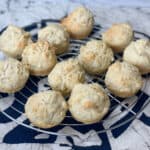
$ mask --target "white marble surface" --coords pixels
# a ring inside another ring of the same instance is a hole
[[[134,6],[132,1],[127,3],[130,7],[128,7],[123,6],[122,1],[118,0],[120,3],[116,3],[116,1],[112,4],[106,1],[107,2],[100,0],[96,0],[96,2],[90,2],[90,0],[72,0],[68,1],[64,0],[37,0],[39,1],[33,0],[24,0],[26,1],[18,0],[1,0],[0,3],[0,29],[4,27],[9,24],[15,24],[21,26],[27,25],[31,23],[32,22],[40,21],[42,19],[53,18],[58,19],[62,18],[65,14],[69,12],[74,8],[82,4],[78,2],[81,2],[93,11],[95,18],[96,22],[99,23],[104,26],[109,26],[113,23],[118,22],[128,22],[132,24],[134,28],[134,29],[145,32],[150,34],[149,26],[150,22],[150,10],[147,6],[150,6],[150,1],[144,0],[143,0],[143,4],[141,1],[135,0],[134,0],[134,4],[136,7],[132,7],[130,6]],[[145,7],[136,6],[139,4],[144,5]],[[117,4],[119,5],[120,4],[122,6],[118,7],[117,8]],[[112,5],[107,5],[110,4]]]
[[[94,13],[96,22],[100,24],[105,27],[109,27],[112,23],[121,22],[128,22],[133,25],[133,29],[141,31],[150,35],[150,9],[147,7],[150,6],[150,1],[146,0],[140,1],[136,0],[132,1],[125,1],[119,0],[111,2],[110,0],[109,1],[99,0],[95,0],[95,4],[89,0],[54,0],[24,0],[0,0],[0,29],[1,29],[9,24],[14,24],[20,26],[24,26],[34,22],[40,21],[42,19],[54,18],[55,19],[60,19],[73,9],[78,6],[82,4],[86,5]],[[113,150],[150,150],[150,128],[146,126],[141,122],[136,119],[129,128],[124,135],[120,136],[119,138],[110,140],[111,146]],[[5,144],[1,143],[0,148],[2,150],[13,150],[11,149],[19,150],[24,149],[28,150],[33,149],[52,149],[59,150],[53,145],[51,146],[47,144],[43,144],[39,145],[35,144],[22,144],[18,145],[14,144],[14,145]],[[150,113],[149,106],[145,110],[146,114]],[[147,91],[150,95],[150,88],[147,87]],[[4,129],[5,127],[1,125],[0,127]],[[111,136],[110,132],[107,134]],[[4,131],[1,133],[6,133]],[[14,124],[11,126],[15,126]]]

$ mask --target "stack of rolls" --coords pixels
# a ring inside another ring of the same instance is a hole
[[[108,91],[118,97],[125,98],[133,96],[142,88],[143,84],[142,74],[150,73],[150,40],[140,39],[133,42],[134,36],[132,26],[126,23],[118,23],[114,24],[102,34],[102,40],[89,40],[86,44],[81,46],[77,57],[58,62],[57,59],[58,55],[69,52],[70,42],[70,37],[76,40],[80,40],[88,37],[93,30],[94,22],[94,18],[92,12],[88,9],[82,6],[77,8],[66,17],[62,19],[60,23],[52,23],[43,28],[38,31],[38,41],[32,42],[30,33],[29,33],[18,27],[13,25],[8,26],[6,30],[0,35],[0,48],[2,52],[6,54],[9,57],[5,60],[0,61],[0,92],[7,93],[14,93],[22,89],[25,85],[30,75],[37,76],[48,76],[48,82],[52,90],[36,93],[29,97],[25,106],[25,114],[32,124],[41,128],[50,128],[60,124],[64,119],[67,111],[70,111],[74,119],[82,123],[89,124],[98,122],[108,113],[110,106],[110,101],[106,91],[102,86],[97,83],[87,83],[86,74],[90,76],[98,76],[102,74],[105,74],[104,82]],[[117,53],[122,53],[123,57],[122,61],[115,61],[114,56]],[[69,97],[67,102],[65,96]]]

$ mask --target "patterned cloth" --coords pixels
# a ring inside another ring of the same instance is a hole
[[[9,144],[19,145],[14,149],[43,149],[47,149],[51,148],[55,150],[62,150],[77,149],[79,150],[84,148],[88,150],[121,150],[119,145],[124,144],[123,150],[128,149],[128,143],[134,139],[130,139],[132,133],[135,132],[134,135],[135,136],[139,134],[138,128],[138,124],[142,123],[143,128],[149,130],[148,126],[150,126],[150,118],[148,115],[149,110],[147,109],[150,98],[145,90],[148,86],[149,75],[145,75],[145,86],[142,90],[138,92],[136,96],[123,101],[119,97],[115,101],[113,96],[111,99],[111,109],[108,114],[105,118],[106,121],[90,125],[80,126],[67,126],[63,124],[48,130],[44,130],[46,131],[59,134],[66,134],[69,136],[60,136],[42,133],[37,131],[33,129],[29,129],[28,127],[32,127],[22,112],[24,112],[24,105],[28,97],[37,92],[49,89],[49,87],[47,84],[47,78],[35,77],[31,76],[27,83],[26,87],[19,92],[11,95],[0,93],[0,133],[0,139],[1,143],[6,143],[1,148],[5,147],[6,149],[10,146],[6,145]],[[82,41],[78,40],[71,40],[71,47],[69,53],[62,55],[58,58],[59,60],[66,59],[73,56],[77,55],[79,47],[83,44],[91,39],[99,39],[100,34],[104,28],[99,25],[95,25],[94,29],[90,37]],[[42,20],[41,22],[32,24],[26,27],[25,26],[25,30],[31,32],[33,36],[33,40],[37,40],[37,30],[45,26],[50,22],[57,22],[57,20]],[[103,82],[103,76],[98,77],[91,77],[89,81],[97,82],[105,86]],[[135,37],[138,38],[142,37],[149,38],[149,36],[141,32],[135,31]],[[75,124],[79,123],[74,120],[75,119],[66,118],[63,123]],[[133,146],[131,143],[130,149],[138,149],[138,142],[136,146],[136,141],[133,141]],[[104,129],[112,128],[113,129],[108,131],[103,133]],[[139,139],[135,137],[142,143],[142,134]],[[2,60],[4,56],[1,52],[0,57]],[[118,59],[121,57],[117,54],[116,57]],[[142,110],[146,105],[147,107],[142,112]],[[122,101],[121,105],[117,103]],[[66,115],[70,115],[69,113]],[[101,133],[97,133],[100,131]],[[19,124],[15,123],[18,122]],[[146,132],[146,130],[143,131]]]

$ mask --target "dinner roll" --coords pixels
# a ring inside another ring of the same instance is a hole
[[[133,30],[131,26],[128,24],[123,23],[119,24],[113,24],[112,27],[110,27],[107,31],[102,34],[102,38],[114,51],[115,52],[122,52],[126,46],[128,46],[131,41],[132,41],[133,37]]]
[[[124,60],[138,67],[140,71],[142,74],[149,73],[150,73],[150,41],[145,39],[141,39],[136,41],[131,42],[131,44],[125,49],[123,57]]]
[[[52,91],[43,91],[45,92],[40,92],[35,94],[28,98],[28,100],[26,104],[25,105],[25,113],[27,117],[31,122],[34,125],[41,128],[50,128],[55,126],[61,123],[65,116],[67,109],[67,104],[65,100],[61,94],[60,92]]]
[[[22,89],[25,85],[26,81],[27,81],[29,76],[29,72],[25,65],[19,61],[15,59],[11,58],[9,58],[6,60],[0,61],[0,92],[7,93],[13,93],[18,91]]]
[[[94,40],[87,42],[83,47],[82,45],[80,49],[79,60],[80,63],[87,72],[91,74],[99,74],[104,72],[109,66],[114,59],[112,49],[107,46],[103,41],[99,40]]]
[[[124,98],[129,97],[134,95],[139,91],[143,84],[142,78],[138,69],[138,68],[133,65],[126,62],[120,62],[118,61],[116,62],[110,66],[106,74],[105,79],[105,83],[107,87],[114,95]]]
[[[31,43],[31,38],[29,33],[24,31],[24,30],[18,27],[13,25],[9,25],[5,31],[1,34],[0,39],[0,50],[7,54],[8,55],[12,57],[20,57],[22,53],[23,50],[28,43]]]
[[[29,66],[30,73],[33,75],[40,76],[44,76],[49,74],[49,73],[55,65],[57,61],[57,60],[54,49],[49,46],[48,42],[44,41],[38,41],[38,42],[30,44],[24,49],[22,56],[22,61]]]
[[[60,54],[68,51],[69,47],[69,35],[66,30],[62,25],[57,23],[52,23],[54,24],[50,24],[44,28],[40,30],[39,30],[38,34],[38,38],[39,40],[48,41],[50,45],[51,46],[55,48],[55,52],[56,54]]]
[[[71,91],[73,88],[75,84],[84,82],[85,76],[84,70],[81,68],[79,64],[77,59],[73,58],[70,58],[70,59],[57,63],[53,69],[50,73],[48,77],[48,81],[52,89],[62,92],[63,95],[68,95]]]
[[[76,120],[86,124],[94,123],[99,122],[108,111],[109,110],[110,102],[108,97],[104,90],[100,85],[96,83],[91,83],[93,84],[79,84],[75,85],[73,89],[70,97],[68,102],[69,106],[69,109],[72,115]]]
[[[88,36],[91,32],[93,28],[94,23],[94,19],[93,15],[90,10],[89,10],[86,8],[82,6],[77,8],[74,11],[65,18],[62,21],[62,25],[64,25],[67,29],[67,30],[72,38],[78,39],[82,39]]]

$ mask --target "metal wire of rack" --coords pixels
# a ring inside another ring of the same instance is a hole
[[[110,98],[111,102],[111,106],[109,111],[105,118],[100,121],[99,123],[95,123],[95,125],[103,124],[107,124],[108,121],[112,119],[116,119],[118,117],[123,116],[126,114],[130,114],[129,118],[113,126],[100,130],[96,130],[96,135],[97,134],[103,133],[109,131],[107,130],[112,130],[118,128],[135,119],[138,119],[138,116],[142,111],[150,102],[150,97],[147,99],[139,109],[135,111],[134,107],[137,103],[137,102],[142,100],[142,96],[145,94],[143,91],[146,85],[147,87],[147,82],[145,82],[143,89],[136,95],[134,100],[130,102],[129,106],[125,104],[127,100],[124,100],[114,96],[113,94],[109,92],[105,86],[104,81],[104,74],[100,76],[91,76],[87,75],[87,78],[88,82],[97,82],[103,86],[106,90],[108,95]],[[24,113],[24,107],[25,103],[28,98],[28,97],[34,93],[36,93],[39,85],[39,81],[40,81],[46,78],[40,77],[30,77],[27,84],[26,85],[23,90],[20,91],[10,96],[14,96],[14,101],[19,105],[12,105],[8,107],[15,113],[17,113],[24,118],[23,120],[27,119]],[[71,40],[70,43],[70,50],[68,53],[60,55],[58,58],[58,62],[68,58],[77,56],[78,54],[79,49],[81,45],[92,39],[100,39],[100,33],[104,30],[101,26],[97,25],[95,25],[92,33],[91,36],[81,41],[82,40]],[[15,118],[14,117],[12,112],[12,114],[8,114],[5,110],[0,109],[2,114],[3,114],[10,119],[18,124],[30,129],[33,130],[43,133],[54,135],[59,136],[57,135],[66,136],[78,136],[78,138],[82,139],[82,138],[75,134],[70,133],[70,134],[65,133],[61,133],[55,132],[50,129],[46,130],[47,129],[41,129],[33,126],[32,124],[23,122],[24,121],[19,121]],[[31,32],[34,41],[36,41],[37,37],[37,33],[38,29],[43,27],[52,22],[58,22],[58,20],[42,20],[42,21],[25,27],[24,29]],[[85,127],[89,127],[93,125],[89,124],[83,124],[74,120],[70,114],[67,114],[66,118],[64,120],[59,126],[65,127],[63,126],[78,127],[78,128]],[[135,32],[135,39],[137,39],[141,37],[148,38],[149,40],[149,36],[143,33],[136,31]],[[112,112],[113,112],[119,107],[123,109],[124,110],[114,113],[112,116]],[[121,60],[121,55],[116,53],[115,58]],[[0,100],[4,97],[0,93]],[[36,88],[36,90],[32,90],[32,86]],[[145,78],[150,77],[147,74]],[[95,133],[90,135],[91,136],[95,134]],[[0,101],[0,106],[1,106],[1,102]],[[30,87],[28,83],[30,83]],[[46,84],[47,88],[50,88],[47,86]],[[45,83],[42,84],[45,85]]]

